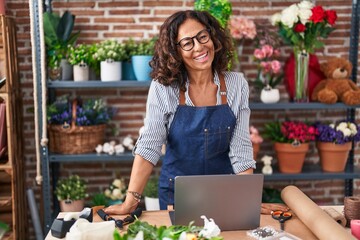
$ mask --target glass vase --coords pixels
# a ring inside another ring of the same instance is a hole
[[[294,102],[307,102],[309,101],[308,90],[308,84],[309,62],[309,53],[304,50],[296,50],[295,48],[294,52],[295,58],[295,73]]]

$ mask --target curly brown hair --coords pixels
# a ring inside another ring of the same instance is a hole
[[[155,44],[155,52],[150,64],[152,68],[151,77],[160,83],[166,86],[172,85],[179,87],[184,90],[187,77],[185,66],[178,51],[177,42],[176,43],[179,27],[188,19],[193,19],[204,25],[208,29],[210,29],[211,38],[214,44],[215,54],[212,66],[212,71],[220,73],[227,70],[229,63],[233,58],[233,48],[232,41],[228,33],[219,23],[215,18],[205,11],[186,10],[177,12],[172,15],[165,20],[160,29],[159,37]]]

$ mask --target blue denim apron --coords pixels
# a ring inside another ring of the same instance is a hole
[[[236,117],[228,105],[226,97],[226,88],[223,75],[220,75],[220,89],[222,105],[202,107],[185,106],[185,92],[180,91],[180,102],[175,113],[173,121],[169,130],[166,151],[163,162],[160,176],[159,191],[160,208],[164,210],[169,205],[174,205],[174,180],[175,176],[188,175],[230,174],[234,173],[228,154],[230,143],[236,122]]]

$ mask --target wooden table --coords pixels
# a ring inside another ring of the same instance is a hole
[[[312,240],[317,238],[301,221],[295,214],[292,218],[285,223],[285,231],[290,233],[294,235],[299,238],[306,240]],[[140,218],[141,221],[145,221],[151,224],[159,226],[163,225],[167,226],[171,226],[171,222],[168,211],[144,211]],[[249,240],[254,240],[254,238],[247,236],[246,231],[222,231],[221,234],[225,240],[236,240],[240,239]],[[280,230],[280,226],[279,222],[275,220],[269,215],[261,215],[260,222],[260,226],[270,226],[277,230]],[[56,238],[51,235],[50,231],[45,239],[46,240],[57,240],[60,238]],[[96,222],[102,221],[99,216],[96,213],[92,221]],[[330,206],[338,210],[336,211],[342,212],[343,206]],[[126,216],[122,216],[113,216],[114,218],[118,219],[122,219]],[[58,217],[61,218],[66,214],[61,212]]]

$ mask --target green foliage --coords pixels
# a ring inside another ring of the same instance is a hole
[[[196,0],[194,3],[194,9],[200,11],[206,11],[210,13],[211,15],[217,19],[222,27],[226,28],[227,25],[230,17],[232,13],[232,7],[231,3],[227,0]]]
[[[282,199],[281,198],[281,194],[279,190],[268,188],[263,188],[262,201],[264,203],[283,203]]]
[[[164,239],[164,238],[168,239],[172,239],[174,240],[178,239],[182,232],[185,232],[191,234],[195,234],[199,233],[202,228],[200,227],[193,226],[193,221],[187,226],[175,225],[167,227],[165,226],[161,226],[159,227],[151,225],[149,223],[138,220],[137,219],[134,223],[129,226],[127,232],[121,236],[116,230],[114,233],[114,240],[123,240],[134,239],[138,232],[143,231],[144,235],[144,240]],[[201,240],[222,240],[222,237],[218,236],[219,237],[213,237],[209,239],[202,237],[197,237],[196,239]],[[193,238],[186,238],[189,239],[195,239],[195,235]]]
[[[123,45],[125,53],[124,61],[128,61],[128,63],[131,59],[131,56],[135,55],[135,54],[137,50],[137,44],[134,40],[134,39],[131,38],[123,42]]]
[[[110,205],[108,203],[108,199],[106,197],[104,193],[99,193],[95,194],[92,198],[92,205],[95,206],[106,206]]]
[[[91,56],[89,53],[89,46],[84,44],[80,44],[76,46],[70,46],[69,49],[68,62],[72,65],[84,64],[89,65]]]
[[[108,60],[119,61],[124,61],[126,58],[126,53],[123,45],[118,42],[119,41],[113,40],[106,40],[101,42],[101,43],[97,45],[97,50],[93,57],[98,61],[104,61]]]
[[[80,33],[80,31],[72,34],[73,28],[74,28],[75,16],[68,11],[66,11],[61,17],[55,13],[45,12],[43,16],[43,21],[45,42],[47,53],[47,61],[48,67],[52,68],[59,67],[61,59],[66,58],[67,54],[68,46],[74,45]]]
[[[158,38],[154,38],[156,37],[149,39],[145,39],[141,41],[136,43],[132,53],[131,54],[132,56],[137,55],[153,55],[154,53],[155,43],[157,39]]]
[[[67,178],[61,179],[60,179],[57,183],[55,191],[56,196],[59,201],[64,200],[80,200],[85,198],[89,195],[86,192],[87,186],[85,180],[81,179],[78,175],[72,175]]]
[[[286,138],[284,136],[281,131],[281,126],[282,126],[281,122],[277,121],[278,122],[274,122],[266,123],[264,126],[264,132],[263,136],[273,141],[274,142],[286,142]]]
[[[159,178],[157,177],[150,177],[148,181],[143,192],[143,195],[149,197],[154,198],[158,198],[158,186]]]
[[[0,221],[0,239],[2,239],[2,236],[10,230],[8,229],[10,229],[8,224],[5,223]]]

